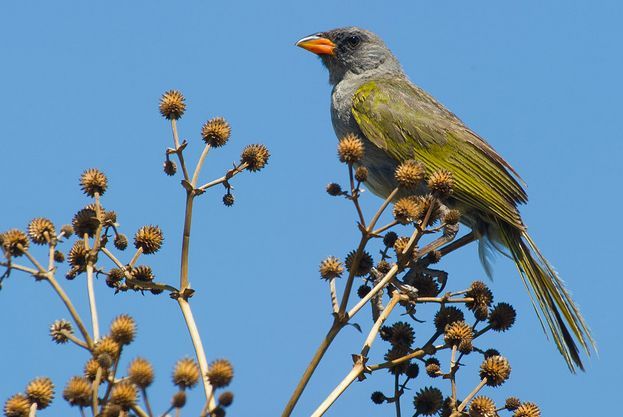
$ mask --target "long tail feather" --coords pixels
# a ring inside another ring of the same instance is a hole
[[[579,310],[573,301],[563,282],[558,276],[556,272],[539,250],[525,230],[520,230],[510,225],[501,223],[498,224],[502,241],[508,248],[519,270],[522,279],[531,297],[532,303],[543,326],[548,328],[558,349],[566,361],[571,371],[575,373],[576,367],[584,370],[579,353],[578,342],[586,353],[590,356],[591,348],[595,349],[595,343],[591,336],[590,331]]]

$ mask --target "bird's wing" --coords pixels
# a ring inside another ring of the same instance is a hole
[[[491,146],[464,125],[458,118],[425,92],[404,79],[382,79],[367,82],[358,89],[353,98],[352,113],[358,125],[368,140],[386,151],[390,156],[399,161],[414,159],[424,163],[428,172],[444,169],[450,171],[455,178],[454,197],[462,203],[523,229],[523,225],[516,206],[527,201],[527,195],[512,173],[516,174],[510,165],[495,152]]]

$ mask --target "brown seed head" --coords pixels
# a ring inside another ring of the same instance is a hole
[[[507,359],[501,356],[493,356],[484,360],[481,365],[480,372],[480,379],[488,378],[486,384],[493,387],[501,385],[509,378],[511,371],[511,367]]]
[[[394,247],[394,243],[395,245],[397,238],[398,240],[398,235],[394,232],[392,231],[388,231],[383,238],[383,244],[387,247]]]
[[[59,250],[55,250],[54,253],[54,261],[58,263],[63,263],[65,260],[65,255]]]
[[[210,365],[207,375],[211,385],[215,388],[222,388],[228,386],[231,382],[234,376],[232,364],[228,360],[224,359],[214,360]]]
[[[219,406],[218,406],[212,410],[212,416],[210,417],[225,417],[226,414],[225,409]]]
[[[536,404],[529,402],[525,402],[518,407],[514,412],[513,417],[540,417],[541,413],[539,408]]]
[[[496,416],[496,407],[495,402],[491,398],[484,396],[476,396],[472,401],[469,408],[469,417],[492,417]]]
[[[146,265],[140,265],[133,268],[132,272],[132,276],[137,280],[147,282],[152,281],[155,277],[152,271],[151,267],[150,267]]]
[[[344,163],[351,164],[359,162],[363,158],[365,149],[362,141],[357,135],[350,133],[345,136],[339,141],[338,146],[338,156],[340,161]]]
[[[186,402],[186,395],[185,391],[178,391],[173,395],[172,400],[172,406],[176,408],[181,408],[185,406]]]
[[[231,405],[233,403],[234,395],[231,391],[226,391],[222,393],[221,393],[218,398],[218,403],[220,406],[227,407]]]
[[[454,181],[452,173],[443,169],[438,171],[434,172],[429,176],[428,183],[428,187],[431,193],[435,196],[439,198],[447,198],[451,194],[454,185]]]
[[[423,205],[418,204],[418,200],[411,197],[405,197],[398,200],[395,204],[393,210],[393,215],[396,221],[402,224],[408,224],[418,219],[422,216]]]
[[[415,335],[413,327],[408,323],[400,321],[395,323],[391,327],[391,336],[389,342],[394,346],[401,347],[406,349],[410,348],[414,341]]]
[[[443,402],[443,395],[439,389],[432,387],[425,387],[416,394],[414,398],[413,403],[418,414],[426,416],[430,416],[438,413],[442,406]]]
[[[270,157],[270,153],[264,145],[260,144],[252,144],[244,148],[241,157],[241,163],[246,163],[247,167],[246,169],[252,172],[258,171],[264,168],[268,162]]]
[[[360,182],[364,182],[367,181],[368,175],[368,170],[365,166],[360,166],[356,169],[355,174],[355,179]]]
[[[63,392],[63,398],[72,406],[76,406],[85,407],[91,405],[91,383],[83,377],[72,377],[68,382]]]
[[[66,332],[72,334],[73,334],[73,330],[70,322],[66,320],[56,320],[50,327],[50,335],[53,341],[59,344],[67,343],[68,339],[64,333]]]
[[[384,260],[380,260],[377,265],[376,268],[379,273],[386,274],[390,271],[391,267],[391,266],[388,262]]]
[[[425,173],[425,169],[424,165],[413,160],[407,160],[398,166],[395,172],[395,178],[398,183],[400,187],[407,189],[414,189],[420,184],[424,177]]]
[[[490,306],[493,301],[493,295],[489,288],[483,282],[479,281],[473,281],[469,289],[466,293],[466,297],[474,298],[474,302],[467,302],[466,305],[470,310],[474,311],[480,306]]]
[[[26,395],[31,403],[36,403],[39,410],[47,407],[52,401],[54,397],[54,385],[50,378],[45,377],[41,377],[35,379],[30,382],[26,388]]]
[[[394,345],[385,353],[384,358],[387,361],[392,361],[401,358],[409,353],[409,349],[406,347]],[[399,374],[399,375],[405,373],[410,363],[409,359],[393,366],[388,369],[389,372],[394,375]],[[389,332],[391,338],[391,329]]]
[[[42,245],[50,243],[51,240],[55,239],[56,234],[54,225],[49,219],[45,218],[35,218],[29,223],[28,230],[28,236],[34,244]]]
[[[97,217],[96,211],[92,208],[86,207],[76,213],[72,219],[72,223],[73,229],[77,236],[82,237],[86,234],[90,237],[94,236],[100,223]]]
[[[458,223],[461,217],[461,214],[459,210],[451,209],[446,212],[443,217],[443,222],[448,225],[453,225]]]
[[[110,402],[121,407],[122,409],[127,410],[135,404],[137,399],[137,390],[134,384],[126,381],[122,381],[122,382],[115,384],[112,389],[110,395]]]
[[[100,195],[104,194],[106,190],[108,185],[107,178],[104,173],[97,169],[93,168],[87,170],[82,173],[80,180],[80,186],[83,192],[90,197],[94,197],[96,193]]]
[[[114,319],[111,324],[110,331],[110,335],[112,339],[116,342],[121,345],[127,345],[131,343],[134,339],[136,331],[136,324],[134,320],[131,316],[125,314],[121,314]]]
[[[458,351],[463,354],[466,355],[472,352],[474,348],[472,339],[466,339],[462,341],[461,341],[458,346]]]
[[[202,137],[205,142],[213,147],[220,147],[226,144],[231,134],[231,127],[223,117],[216,117],[206,122],[203,126],[201,132]]]
[[[359,298],[363,298],[370,292],[372,288],[369,285],[363,284],[357,288],[357,296],[358,294]]]
[[[74,232],[73,227],[73,226],[69,224],[66,224],[61,227],[61,233],[62,237],[67,238],[71,237]]]
[[[181,92],[174,90],[169,90],[162,95],[159,106],[159,109],[162,116],[170,120],[176,120],[180,118],[184,114],[186,107],[185,103],[185,99]]]
[[[434,320],[435,327],[438,332],[444,332],[447,326],[453,323],[464,320],[464,315],[462,311],[456,307],[452,306],[443,306],[436,314]]]
[[[161,247],[163,243],[164,238],[161,229],[157,226],[152,225],[148,225],[140,228],[136,233],[134,237],[134,244],[137,249],[142,248],[144,254],[152,254],[158,251]]]
[[[516,317],[516,311],[510,304],[502,302],[496,305],[492,310],[489,316],[489,324],[494,331],[505,331],[512,327],[515,321]]]
[[[116,288],[117,284],[124,279],[125,276],[123,271],[121,269],[117,268],[112,268],[108,273],[108,275],[106,281],[107,285],[112,288]]]
[[[7,417],[29,417],[30,405],[31,405],[28,399],[22,394],[15,394],[5,401],[4,410],[4,415]]]
[[[11,256],[16,257],[22,256],[29,246],[29,242],[28,238],[26,234],[20,230],[16,229],[12,229],[5,232],[0,235],[0,241],[5,252]]]
[[[344,270],[343,266],[340,260],[334,256],[330,256],[323,260],[320,265],[319,269],[320,275],[322,279],[328,280],[340,277]]]
[[[108,374],[108,370],[100,367],[99,363],[95,359],[91,358],[85,363],[83,371],[85,377],[90,381],[94,381],[96,378],[98,370],[102,368],[102,374],[101,379],[104,380]]]
[[[441,370],[441,368],[439,360],[435,358],[430,358],[425,361],[425,369],[428,376],[432,378],[436,378],[436,377],[440,376]]]
[[[88,253],[85,247],[84,241],[80,239],[75,242],[69,252],[68,257],[68,263],[73,267],[80,271],[84,271],[86,268]]]
[[[371,269],[374,264],[373,259],[368,252],[365,251],[361,254],[360,259],[355,272],[355,276],[364,276],[370,273]],[[351,251],[347,256],[345,260],[345,265],[347,270],[350,271],[353,266],[354,258],[355,260],[356,251]]]
[[[340,185],[336,183],[331,183],[326,186],[326,191],[329,195],[333,196],[337,196],[342,194],[342,189]]]
[[[197,383],[199,379],[200,373],[199,369],[195,361],[189,358],[185,358],[178,361],[174,369],[173,376],[173,383],[177,386],[182,389],[194,387]]]
[[[505,408],[510,411],[516,410],[521,404],[521,401],[516,397],[508,397],[505,401]]]
[[[140,388],[143,389],[149,386],[153,383],[154,379],[154,371],[152,366],[148,360],[141,358],[136,358],[129,364],[128,371],[128,376],[131,382]]]
[[[224,205],[228,207],[232,206],[234,204],[235,200],[235,199],[234,195],[229,192],[223,196],[222,200]]]
[[[163,163],[163,170],[166,175],[171,176],[175,175],[177,171],[177,167],[175,162],[168,159]]]
[[[423,297],[433,297],[437,296],[440,290],[439,286],[435,280],[430,276],[426,275],[418,274],[411,283],[418,291],[418,296]]]
[[[445,329],[444,342],[452,346],[453,345],[459,346],[462,343],[467,342],[471,342],[474,336],[472,328],[464,321],[457,321],[448,325]]]
[[[93,352],[93,357],[97,360],[99,356],[103,355],[107,355],[112,358],[116,358],[120,350],[120,346],[111,336],[107,336],[100,339],[95,345]]]
[[[373,403],[378,405],[384,403],[386,399],[386,397],[383,393],[379,391],[376,391],[371,394],[371,399]]]
[[[128,245],[128,240],[125,234],[120,233],[115,236],[115,237],[113,242],[115,247],[117,249],[122,251],[126,249]]]

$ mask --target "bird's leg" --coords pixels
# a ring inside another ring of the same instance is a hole
[[[447,244],[455,238],[459,228],[458,224],[453,225],[447,225],[444,229],[443,235],[429,243],[420,249],[415,256],[416,259],[420,259],[429,253],[434,251]]]

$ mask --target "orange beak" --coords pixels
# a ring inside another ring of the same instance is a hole
[[[299,40],[295,45],[314,53],[318,55],[334,55],[334,50],[336,46],[332,41],[326,38],[316,35],[312,35]]]

